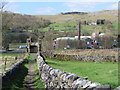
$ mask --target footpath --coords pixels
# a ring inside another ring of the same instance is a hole
[[[34,83],[33,78],[34,78],[36,74],[34,70],[34,55],[32,55],[32,60],[30,62],[28,70],[28,74],[25,78],[25,90],[34,90],[35,88],[34,87]]]

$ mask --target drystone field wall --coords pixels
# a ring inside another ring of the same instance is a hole
[[[62,71],[64,70],[55,69],[52,67],[46,64],[43,58],[44,57],[41,57],[38,53],[37,58],[38,69],[41,77],[41,79],[44,83],[45,84],[45,88],[48,89],[53,90],[57,88],[61,89],[68,88],[73,90],[73,89],[75,90],[80,89],[84,89],[82,88],[87,89],[92,89],[97,90],[99,88],[105,88],[109,90],[110,88],[110,86],[108,85],[102,85],[99,83],[93,82],[89,80],[85,77],[83,77],[70,73]]]
[[[118,62],[119,57],[120,59],[119,52],[120,50],[118,49],[109,49],[111,50],[107,49],[103,50],[105,49],[100,50],[102,49],[98,50],[91,49],[89,50],[73,50],[59,51],[50,51],[42,52],[43,55],[47,58],[51,58],[61,60],[68,61],[72,60],[75,61],[73,60],[81,61],[90,62],[88,61],[93,62]]]
[[[20,68],[23,64],[25,62],[26,58],[23,59],[16,63],[8,70],[3,72],[4,75],[1,76],[0,79],[2,79],[2,84],[5,85],[3,84],[8,82],[7,81],[13,78],[14,78],[15,74],[16,75]]]
[[[107,56],[93,55],[65,55],[59,54],[55,54],[50,58],[54,58],[55,59],[68,61],[73,60],[81,61],[90,62],[118,62],[118,59],[120,56]]]

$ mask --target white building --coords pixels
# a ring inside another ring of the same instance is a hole
[[[89,39],[87,38],[91,39],[91,36],[80,36],[80,39]],[[75,36],[76,39],[78,39],[78,36]]]

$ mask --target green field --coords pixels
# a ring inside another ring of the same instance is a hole
[[[26,46],[26,43],[10,43],[9,45],[9,49],[12,50],[19,49],[19,46]]]
[[[94,31],[94,33],[96,32],[111,33],[115,35],[118,34],[118,13],[117,15],[118,11],[116,10],[103,10],[105,11],[92,12],[84,15],[76,14],[58,15],[60,14],[54,15],[33,15],[36,16],[38,18],[44,18],[49,20],[53,23],[48,26],[49,27],[43,28],[38,29],[41,31],[55,31],[55,30],[70,32],[77,32],[77,30],[76,30],[78,26],[77,27],[78,21],[86,21],[90,23],[95,22],[99,19],[106,19],[104,20],[112,22],[112,29],[111,31],[108,27],[111,27],[108,23],[108,26],[106,25],[83,25],[81,26],[82,30],[81,28],[81,33],[87,35],[91,35]]]
[[[100,62],[102,63],[96,62],[88,62],[72,61],[62,61],[54,59],[46,59],[46,60],[48,64],[49,65],[57,69],[59,69],[63,70],[67,72],[73,73],[83,77],[87,77],[90,80],[94,82],[98,82],[104,85],[107,84],[111,85],[112,88],[114,88],[118,86],[118,65],[117,63],[107,62]]]
[[[44,90],[45,86],[40,79],[40,75],[39,74],[37,65],[37,61],[35,60],[34,64],[34,68],[36,75],[33,79],[33,81],[37,81],[34,83],[36,89],[39,89],[37,88],[42,89]]]
[[[12,66],[13,65],[17,62],[24,58],[26,54],[24,53],[3,53],[1,54],[0,55],[0,73],[1,73],[5,70],[7,70],[11,68]],[[6,61],[6,68],[5,65],[5,59]],[[16,57],[17,57],[17,58],[16,59]]]
[[[109,26],[103,25],[81,25],[81,33],[86,35],[90,35],[95,32],[97,32],[110,33],[110,32],[114,34],[117,34],[118,32],[118,24],[117,23],[113,23],[112,26],[113,26],[113,30],[109,30],[107,27]],[[54,23],[49,25],[48,27],[39,29],[39,31],[60,31],[73,32],[77,32],[77,31],[78,26],[76,25],[79,23],[71,22],[69,23]]]

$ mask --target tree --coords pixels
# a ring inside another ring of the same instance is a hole
[[[2,0],[0,4],[0,10],[1,12],[5,10],[5,8],[8,3],[6,0]]]
[[[0,37],[1,35],[0,40],[1,38],[0,42],[1,41],[0,43],[4,49],[8,50],[9,48],[9,42],[15,41],[16,42],[22,42],[26,41],[22,39],[18,39],[16,35],[10,35],[9,32],[13,31],[17,32],[30,30],[35,31],[33,32],[37,34],[35,37],[35,34],[32,35],[34,36],[32,37],[37,38],[36,36],[40,36],[38,34],[40,33],[36,33],[36,30],[40,28],[48,26],[50,23],[50,21],[42,18],[38,18],[34,16],[28,15],[23,15],[19,14],[6,11],[5,8],[8,2],[5,0],[3,0],[0,5],[0,11],[1,9],[0,14],[1,12],[0,17],[0,22],[1,20],[0,27],[1,25],[0,30],[0,35],[1,33]],[[23,37],[25,35],[25,37],[28,37],[28,34],[25,34],[23,36],[22,32],[18,37]],[[13,36],[16,38],[9,38],[10,36],[13,37]],[[12,39],[17,39],[15,40]],[[28,32],[29,34],[29,31]]]
[[[2,43],[1,41],[2,44],[1,44],[3,48],[8,49],[9,45],[8,41],[7,40],[7,31],[9,27],[10,21],[9,23],[10,20],[8,19],[10,19],[8,15],[9,14],[5,14],[8,12],[5,12],[5,7],[7,4],[8,3],[4,0],[3,0],[0,5],[0,9],[1,17],[0,16],[1,23],[0,21],[1,25],[1,29],[0,27],[1,31],[0,29],[1,34],[1,36],[0,34],[2,41],[1,39]],[[5,21],[5,19],[6,19],[6,20]]]

